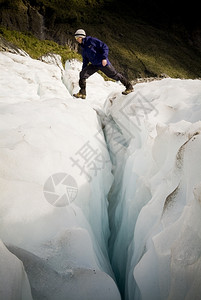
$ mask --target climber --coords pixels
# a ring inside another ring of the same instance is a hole
[[[118,73],[109,61],[108,56],[109,49],[107,45],[98,39],[90,36],[86,36],[86,32],[82,29],[78,29],[75,33],[75,38],[77,42],[81,45],[82,49],[83,64],[82,69],[80,73],[79,83],[80,89],[78,93],[73,95],[74,97],[79,98],[86,99],[86,79],[92,75],[99,70],[101,71],[110,78],[115,79],[113,80],[119,81],[127,88],[121,93],[126,95],[133,91],[133,87],[131,84],[122,74]]]

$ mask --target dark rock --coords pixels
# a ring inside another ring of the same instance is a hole
[[[45,30],[43,17],[37,10],[33,8],[29,5],[28,8],[27,12],[29,25],[29,31],[30,31],[36,36],[40,39],[44,39],[45,37]]]

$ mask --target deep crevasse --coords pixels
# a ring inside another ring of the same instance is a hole
[[[164,79],[146,84],[135,85],[135,92],[126,97],[121,95],[121,88],[116,84],[116,90],[109,94],[103,106],[99,105],[98,113],[100,117],[113,166],[114,181],[109,194],[109,218],[111,233],[109,244],[109,254],[118,285],[123,296],[127,300],[148,299],[199,299],[200,295],[199,279],[201,272],[201,256],[200,221],[201,211],[200,206],[201,172],[199,166],[201,158],[201,121],[201,80]],[[91,94],[94,81],[90,80],[88,90]],[[95,105],[98,97],[89,97]]]
[[[39,299],[45,295],[49,299],[65,299],[66,295],[71,299],[112,299],[116,300],[120,299],[117,287],[112,279],[113,274],[108,257],[107,241],[110,234],[108,226],[107,205],[107,195],[109,191],[109,217],[111,232],[109,247],[110,259],[121,291],[127,300],[148,299],[199,299],[200,293],[199,279],[201,274],[200,197],[201,192],[200,181],[200,146],[201,86],[200,81],[167,79],[157,82],[136,85],[135,92],[126,97],[121,95],[122,85],[110,82],[105,82],[97,73],[88,80],[87,90],[88,94],[87,101],[73,100],[61,81],[61,72],[57,67],[26,58],[4,53],[0,55],[1,69],[1,192],[2,198],[0,210],[1,218],[1,238],[5,243],[15,245],[9,248],[24,262],[32,286],[35,290],[33,297]],[[51,180],[61,180],[64,172],[76,178],[79,187],[77,197],[69,206],[61,207],[51,205],[44,197],[44,183],[50,178],[46,187],[52,189]],[[78,90],[77,83],[80,65],[77,61],[67,62],[63,81],[71,93]],[[86,146],[97,152],[87,169],[80,169],[78,164]],[[111,165],[101,126],[103,127],[113,165]],[[114,183],[111,174],[111,169],[114,176]]]
[[[154,299],[196,299],[200,298],[201,250],[200,220],[201,212],[200,202],[201,192],[201,171],[199,165],[201,158],[201,81],[166,79],[161,81],[136,86],[135,94],[131,94],[125,98],[115,93],[110,95],[104,107],[106,113],[118,129],[119,134],[111,136],[107,127],[105,130],[108,135],[109,146],[112,157],[115,152],[115,183],[109,197],[110,205],[109,211],[111,228],[110,253],[113,269],[116,275],[118,284],[125,299]]]

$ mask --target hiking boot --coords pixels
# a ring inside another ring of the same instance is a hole
[[[77,98],[86,99],[86,94],[84,94],[80,92],[76,93],[78,94],[73,94],[73,96]]]
[[[130,83],[126,88],[126,90],[122,92],[123,95],[127,95],[132,92],[134,91],[134,89],[132,85]]]

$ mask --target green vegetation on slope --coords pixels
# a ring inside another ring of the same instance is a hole
[[[164,73],[171,77],[190,78],[196,78],[201,77],[201,56],[199,52],[189,46],[182,38],[171,32],[157,28],[142,22],[135,20],[135,21],[127,19],[127,23],[119,22],[117,17],[107,19],[108,28],[106,28],[102,25],[97,25],[95,29],[91,30],[93,35],[98,35],[99,38],[103,37],[109,46],[111,51],[111,60],[118,68],[122,70],[124,69],[130,78],[137,77],[156,76]],[[117,24],[115,30],[111,33],[111,28],[114,28],[114,24]]]
[[[63,65],[64,65],[66,60],[74,58],[81,59],[81,55],[73,51],[67,46],[58,45],[58,44],[52,41],[46,40],[40,40],[38,39],[30,33],[22,33],[17,31],[13,31],[6,29],[1,26],[0,27],[0,37],[2,37],[8,41],[15,45],[19,48],[22,49],[29,54],[32,58],[37,59],[41,56],[46,54],[49,53],[53,53],[58,54],[61,56]]]
[[[109,59],[117,69],[131,79],[138,77],[158,76],[163,73],[171,77],[190,78],[197,78],[201,77],[201,56],[199,52],[189,45],[184,31],[181,35],[180,29],[172,30],[164,27],[154,26],[136,18],[129,11],[128,7],[121,5],[119,1],[107,0],[28,0],[0,0],[0,6],[5,9],[12,11],[12,6],[18,7],[18,13],[20,13],[20,7],[25,8],[29,4],[42,14],[45,20],[45,26],[49,32],[57,32],[57,39],[63,33],[74,42],[73,32],[78,28],[84,28],[88,34],[96,37],[107,43],[110,49]],[[31,57],[36,58],[48,52],[58,53],[62,56],[63,62],[68,58],[76,57],[80,59],[80,56],[65,46],[61,46],[53,42],[45,40],[44,41],[36,39],[32,34],[6,30],[1,26],[0,35],[25,50]]]

